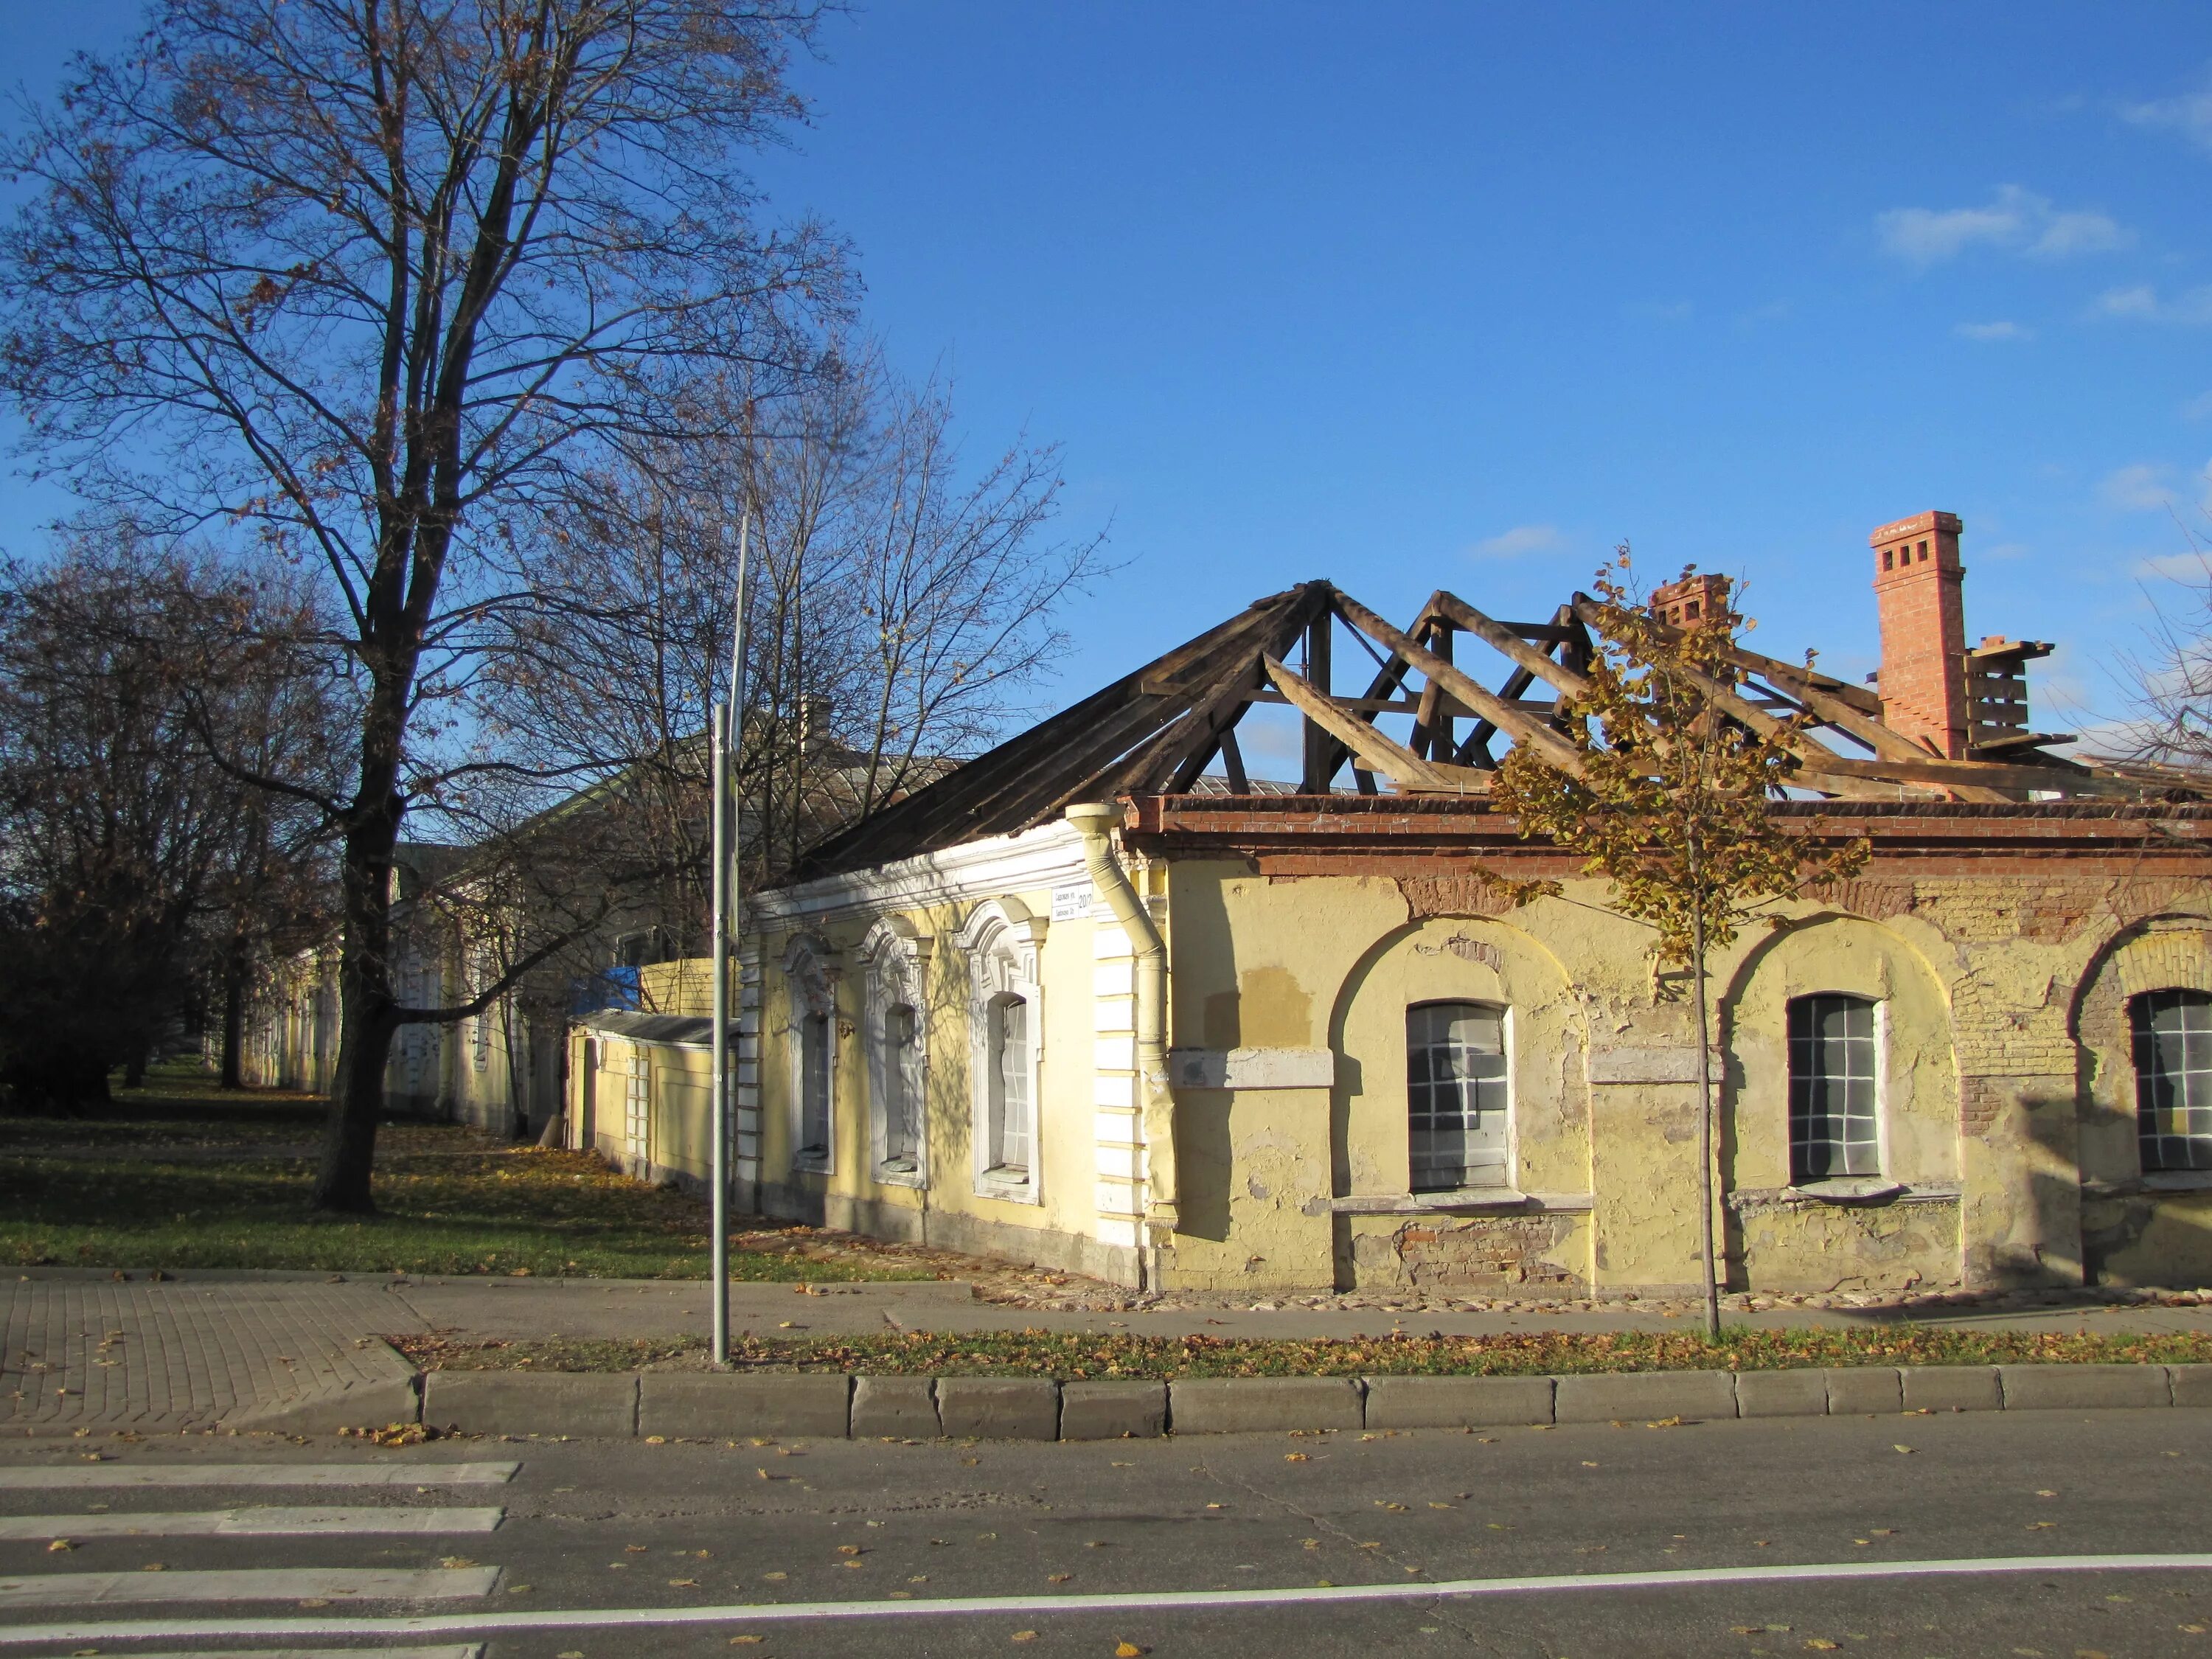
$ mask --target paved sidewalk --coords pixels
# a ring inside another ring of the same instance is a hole
[[[411,1368],[377,1336],[427,1328],[380,1285],[274,1280],[181,1283],[27,1279],[0,1285],[0,1427],[48,1431],[82,1427],[165,1431],[204,1427],[275,1406],[408,1376]]]
[[[465,1340],[659,1338],[708,1330],[708,1285],[697,1281],[550,1280],[204,1273],[125,1281],[34,1272],[0,1285],[0,1433],[97,1428],[159,1432],[240,1425],[274,1410],[407,1377],[410,1368],[380,1338],[433,1333]],[[745,1285],[731,1286],[732,1329],[762,1336],[1037,1328],[1240,1337],[1355,1337],[1400,1332],[1466,1335],[1546,1331],[1684,1330],[1695,1317],[1678,1306],[1595,1310],[1480,1312],[1410,1309],[1210,1308],[1085,1312],[1000,1305],[978,1299],[963,1281]],[[1966,1328],[2100,1332],[2212,1332],[2212,1307],[2084,1303],[2081,1304],[1921,1310],[1914,1317]],[[1729,1312],[1729,1322],[1765,1328],[1870,1326],[1895,1321],[1884,1311],[1792,1307]]]

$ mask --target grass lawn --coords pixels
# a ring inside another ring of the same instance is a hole
[[[513,1146],[456,1126],[400,1122],[380,1132],[375,1190],[381,1213],[368,1219],[319,1216],[307,1203],[324,1107],[319,1097],[270,1091],[222,1091],[198,1068],[172,1067],[79,1119],[0,1115],[0,1264],[127,1268],[239,1268],[661,1279],[704,1278],[708,1245],[705,1200],[617,1176],[591,1155]],[[887,1254],[817,1246],[810,1230],[764,1224],[732,1243],[732,1278],[750,1281],[933,1278]]]
[[[751,1368],[900,1375],[1047,1376],[1065,1379],[1384,1375],[1559,1375],[1672,1370],[1771,1370],[1826,1366],[2212,1362],[2212,1336],[2188,1334],[2148,1335],[1966,1331],[1905,1324],[1882,1329],[1727,1329],[1718,1342],[1682,1333],[1533,1333],[1474,1337],[1285,1340],[1151,1337],[1037,1331],[732,1340],[732,1363]],[[703,1339],[455,1342],[430,1336],[388,1338],[420,1368],[457,1370],[514,1369],[564,1371],[704,1369],[707,1348]]]

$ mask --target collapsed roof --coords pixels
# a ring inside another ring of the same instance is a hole
[[[1402,630],[1327,581],[1312,580],[1270,597],[811,849],[796,873],[802,878],[872,866],[1050,822],[1073,805],[1142,794],[1281,794],[1283,786],[1250,780],[1237,737],[1237,724],[1255,704],[1287,704],[1303,717],[1303,767],[1296,793],[1327,797],[1347,767],[1358,793],[1486,795],[1504,748],[1525,743],[1566,768],[1575,762],[1559,701],[1577,694],[1603,640],[1604,606],[1579,592],[1542,623],[1496,621],[1462,599],[1439,589]],[[2046,751],[2069,737],[2025,732],[2024,693],[2004,692],[1969,734],[1965,758],[1948,758],[1886,723],[1881,696],[1811,668],[1733,647],[1734,684],[1709,680],[1699,689],[1725,718],[1786,742],[1801,761],[1791,787],[1818,796],[1856,800],[2196,798],[2209,781],[2168,767],[2070,761]],[[1356,696],[1334,689],[1331,647],[1340,622],[1374,661],[1373,675]],[[1402,742],[1380,728],[1384,716],[1411,716],[1411,734]],[[1463,643],[1480,647],[1486,668],[1462,652]]]

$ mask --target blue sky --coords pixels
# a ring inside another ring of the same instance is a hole
[[[814,127],[762,170],[780,207],[833,220],[860,248],[870,319],[902,368],[953,377],[969,447],[979,454],[1021,432],[1063,443],[1069,529],[1109,524],[1122,569],[1076,617],[1080,638],[1050,701],[1072,697],[1290,580],[1323,574],[1401,618],[1437,585],[1510,617],[1547,614],[1624,537],[1654,572],[1688,561],[1749,576],[1760,645],[1856,676],[1875,661],[1867,532],[1881,521],[1938,507],[1966,520],[1968,630],[2060,641],[2044,683],[2099,708],[2118,701],[2100,662],[2142,641],[2144,573],[2185,556],[2204,518],[2212,427],[2212,9],[2200,4],[1757,6],[947,3],[880,3],[830,23],[801,81],[817,106]],[[137,7],[83,0],[0,17],[0,58],[38,91],[71,46],[119,44]],[[19,547],[54,500],[17,480],[0,487],[0,535]]]

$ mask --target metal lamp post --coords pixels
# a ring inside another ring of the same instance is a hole
[[[737,864],[741,811],[733,797],[732,751],[742,741],[744,641],[750,524],[750,509],[742,514],[728,701],[714,702],[710,715],[712,860],[712,1050],[711,1249],[712,1361],[717,1368],[726,1367],[729,1355],[728,1234],[732,1140],[729,998],[730,936],[739,910],[740,884]]]

